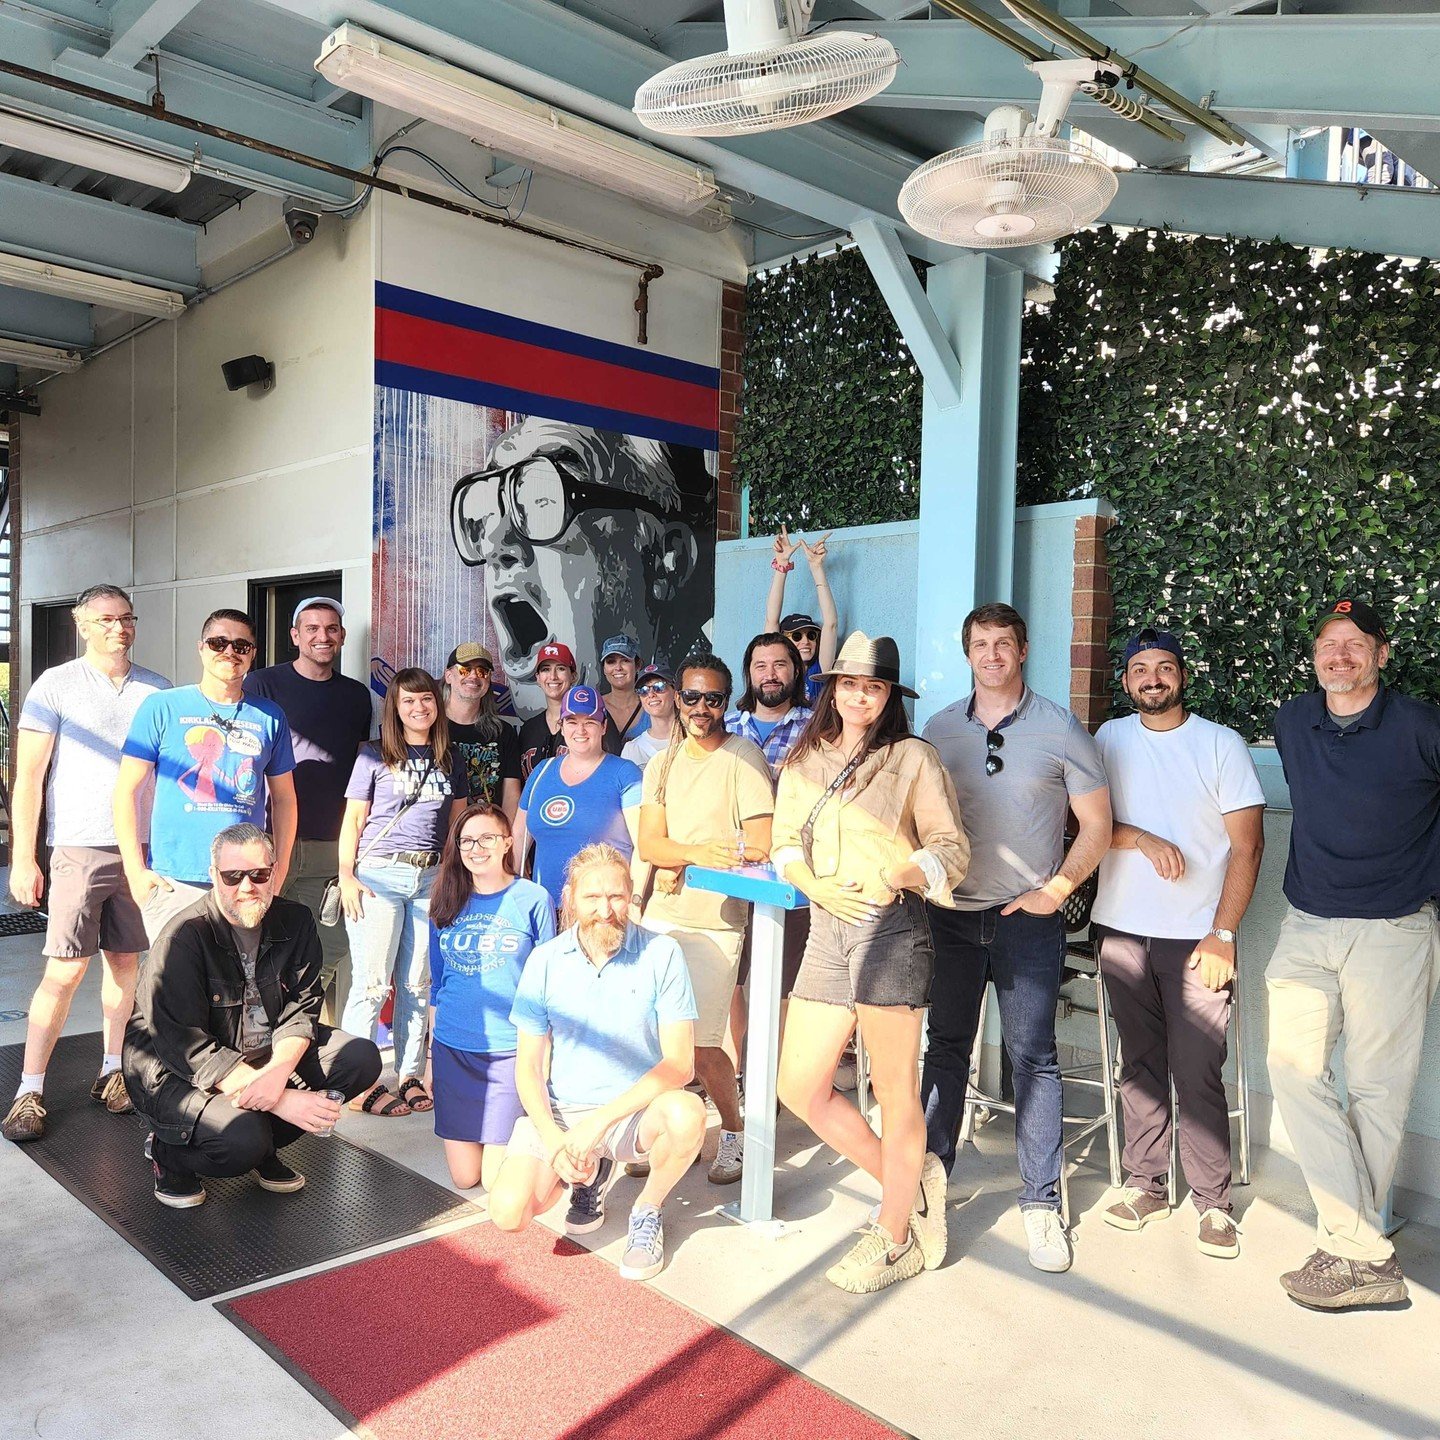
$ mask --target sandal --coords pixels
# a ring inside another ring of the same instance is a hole
[[[383,1117],[401,1117],[412,1113],[412,1108],[402,1097],[392,1094],[383,1083],[378,1083],[359,1100],[351,1101],[348,1108]]]
[[[411,1076],[402,1081],[398,1087],[398,1094],[402,1102],[408,1105],[411,1110],[418,1113],[430,1112],[433,1108],[433,1100],[418,1077]]]

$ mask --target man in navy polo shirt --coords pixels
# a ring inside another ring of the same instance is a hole
[[[1284,886],[1289,905],[1267,974],[1270,1016],[1268,1068],[1280,1112],[1318,1211],[1317,1248],[1301,1268],[1280,1277],[1285,1291],[1303,1306],[1328,1310],[1404,1301],[1408,1290],[1381,1216],[1397,1163],[1421,1055],[1427,1009],[1440,979],[1440,946],[1434,898],[1440,889],[1440,708],[1387,689],[1379,677],[1391,654],[1380,615],[1361,599],[1342,599],[1320,617],[1315,630],[1313,661],[1320,688],[1284,703],[1276,714],[1275,738],[1291,793],[1294,820]],[[1343,1037],[1346,1104],[1336,1089],[1330,1062]]]

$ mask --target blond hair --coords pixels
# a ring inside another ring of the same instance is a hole
[[[566,867],[566,877],[561,896],[560,909],[560,927],[565,930],[576,922],[572,903],[574,890],[581,877],[588,871],[604,868],[616,868],[629,877],[629,863],[623,854],[614,846],[603,842],[596,842],[583,847],[572,856]]]

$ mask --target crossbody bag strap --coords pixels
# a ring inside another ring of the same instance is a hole
[[[811,865],[813,841],[813,828],[820,814],[828,803],[843,787],[858,768],[863,757],[858,755],[847,762],[823,793],[799,831],[803,854],[807,865]]]
[[[407,794],[401,805],[371,842],[358,857],[355,864],[356,871],[374,851],[380,842],[401,817],[417,802],[423,792],[424,786],[435,769],[433,749],[432,749],[426,768],[417,787],[413,793]]]

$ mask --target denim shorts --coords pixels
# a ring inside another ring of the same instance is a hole
[[[810,933],[792,997],[836,1005],[922,1008],[927,1005],[934,972],[934,951],[923,900],[907,891],[898,902],[882,909],[875,920],[854,925],[844,922],[817,906],[812,906]]]

